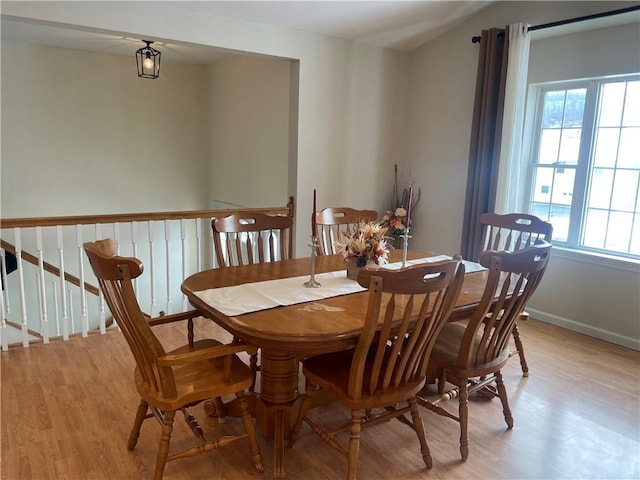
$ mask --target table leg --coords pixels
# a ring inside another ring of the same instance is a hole
[[[298,371],[298,360],[295,354],[265,350],[261,348],[260,375],[261,392],[256,407],[256,422],[261,431],[274,437],[273,477],[277,479],[285,478],[284,463],[285,440],[288,436],[291,425],[291,410],[297,397]]]

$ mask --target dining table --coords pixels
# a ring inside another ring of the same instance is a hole
[[[317,256],[205,270],[190,276],[183,281],[181,289],[195,308],[240,340],[259,348],[260,360],[259,384],[251,403],[257,427],[274,440],[273,478],[284,478],[285,442],[290,430],[293,413],[300,395],[298,390],[299,361],[305,357],[348,349],[356,345],[364,322],[368,298],[367,291],[355,281],[347,278],[344,258],[339,254]],[[449,322],[468,317],[480,300],[486,281],[487,271],[476,264],[465,262],[468,271]],[[406,265],[452,258],[429,252],[408,251]],[[389,256],[389,265],[380,268],[401,268],[402,250],[395,250]],[[315,280],[321,284],[316,289],[303,286],[310,278],[312,261]]]

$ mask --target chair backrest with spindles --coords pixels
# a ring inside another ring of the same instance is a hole
[[[270,215],[257,212],[243,212],[212,220],[213,238],[216,257],[219,266],[227,266],[244,265],[276,261],[292,258],[292,236],[293,220],[290,216]]]
[[[489,213],[480,214],[480,223],[484,226],[483,241],[480,252],[489,250],[498,251],[507,251],[511,252],[523,249],[542,241],[551,242],[553,228],[552,224],[542,220],[536,216],[520,213],[501,214]]]
[[[358,276],[358,282],[370,291],[364,326],[354,353],[349,380],[349,397],[359,400],[363,396],[381,396],[390,390],[396,390],[409,382],[419,382],[425,375],[430,354],[438,334],[450,315],[460,290],[464,275],[464,265],[457,260],[417,265],[398,270],[362,270]]]
[[[489,364],[501,357],[506,358],[508,354],[507,346],[515,323],[538,286],[546,269],[552,244],[542,242],[521,250],[513,252],[486,251],[481,255],[480,263],[489,269],[487,282],[480,302],[469,321],[459,350],[457,363],[460,368],[474,368],[481,364]]]
[[[340,231],[348,233],[354,230],[361,221],[368,222],[378,220],[378,213],[373,210],[358,210],[346,207],[328,207],[316,213],[316,221],[318,229],[318,238],[320,246],[320,254],[327,255],[338,253],[334,243],[340,240]]]

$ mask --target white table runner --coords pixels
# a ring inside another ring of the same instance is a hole
[[[302,276],[251,283],[234,286],[209,289],[194,294],[209,305],[227,316],[236,316],[256,311],[308,302],[365,291],[356,281],[346,278],[346,268],[338,271],[316,274],[315,279],[322,284],[320,288],[307,288],[302,285],[310,278],[306,276]],[[442,255],[407,261],[407,266],[434,262],[451,259],[451,257]],[[395,262],[381,267],[385,269],[398,269],[402,267],[401,262]],[[474,265],[482,269],[479,265],[464,261],[470,265],[467,269],[467,274]]]
[[[316,274],[315,279],[322,284],[320,288],[307,288],[302,285],[308,280],[310,276],[302,276],[251,283],[234,286],[217,288],[196,292],[195,295],[220,312],[228,316],[236,316],[251,312],[312,301],[364,291],[365,289],[356,282],[346,277],[346,270]]]
[[[437,255],[439,256],[427,257],[413,260],[409,260],[406,262],[406,266],[410,266],[419,264],[424,263],[429,263],[452,259],[452,256],[442,255]],[[486,270],[486,268],[475,262],[468,261],[463,259],[462,262],[465,266],[465,273],[470,273],[478,271]],[[390,269],[398,269],[402,268],[402,262],[394,262],[396,263],[391,263],[384,266],[381,268]]]

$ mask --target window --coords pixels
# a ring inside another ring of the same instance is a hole
[[[574,248],[640,258],[640,75],[613,78],[609,77],[577,82],[538,85],[531,157],[531,179],[528,206],[528,212],[553,223],[553,241]]]

